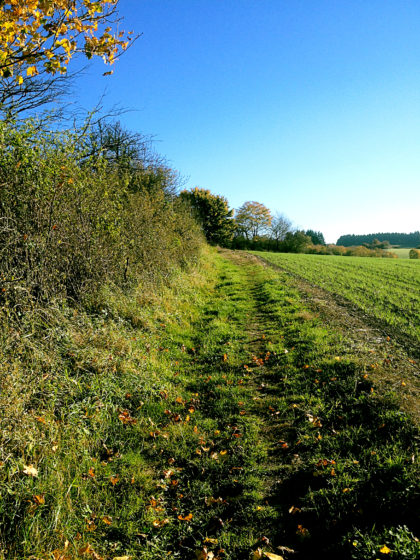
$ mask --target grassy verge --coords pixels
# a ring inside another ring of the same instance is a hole
[[[233,262],[211,253],[204,256],[200,267],[175,279],[170,287],[153,296],[140,291],[132,297],[108,294],[100,315],[91,316],[68,309],[57,309],[38,319],[36,329],[8,332],[2,347],[0,506],[0,540],[3,558],[32,558],[62,560],[77,558],[212,559],[241,560],[273,552],[288,557],[287,547],[306,557],[377,558],[388,548],[390,558],[416,558],[418,546],[411,533],[416,506],[415,427],[398,406],[398,395],[378,391],[370,381],[367,362],[353,357],[346,341],[332,334],[307,311],[285,276],[252,261]]]

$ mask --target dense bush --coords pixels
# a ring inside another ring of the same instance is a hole
[[[0,123],[0,304],[7,313],[22,313],[24,308],[37,302],[46,302],[57,296],[78,301],[96,296],[99,287],[107,282],[128,286],[139,281],[152,281],[168,276],[174,268],[196,257],[201,238],[198,227],[181,202],[173,193],[171,172],[151,163],[133,161],[131,167],[122,171],[117,162],[105,158],[100,150],[96,154],[87,156],[79,135],[74,131],[48,132],[31,120],[18,127]]]
[[[409,253],[409,258],[412,259],[420,259],[420,249],[411,249]]]

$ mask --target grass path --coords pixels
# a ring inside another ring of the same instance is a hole
[[[324,316],[312,308],[284,272],[265,266],[254,256],[226,251],[218,255],[212,253],[195,277],[181,279],[176,291],[145,307],[120,302],[108,319],[92,324],[78,316],[78,330],[60,334],[61,347],[50,337],[58,356],[51,356],[32,388],[23,383],[0,402],[3,414],[0,474],[0,541],[1,559],[102,560],[130,559],[231,560],[334,558],[362,560],[381,558],[418,558],[419,546],[413,535],[419,503],[417,448],[418,431],[410,415],[401,406],[407,385],[382,380],[382,373],[392,369],[392,360],[383,357],[382,349],[365,347],[327,323]],[[24,465],[37,470],[37,476],[25,474]],[[63,376],[61,359],[66,360],[67,373]],[[15,422],[14,441],[8,426]],[[17,427],[25,416],[21,435]]]

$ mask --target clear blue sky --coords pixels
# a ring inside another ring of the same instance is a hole
[[[115,66],[113,77],[101,77],[106,68],[97,61],[78,85],[79,101],[84,107],[91,108],[106,88],[108,107],[115,103],[134,110],[120,118],[127,128],[156,136],[156,147],[188,180],[187,187],[199,186],[225,196],[232,207],[237,208],[246,200],[258,200],[274,211],[284,212],[298,227],[322,230],[328,242],[335,242],[340,234],[385,231],[411,231],[420,229],[420,2],[415,0],[161,0],[120,0],[120,12],[125,20],[122,27],[144,34]]]

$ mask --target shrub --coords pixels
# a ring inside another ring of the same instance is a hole
[[[409,253],[409,258],[412,259],[420,259],[420,249],[411,249]]]
[[[130,177],[101,156],[87,157],[81,148],[77,133],[70,131],[52,133],[44,130],[35,122],[29,121],[16,128],[0,123],[0,303],[8,314],[20,315],[31,306],[60,297],[80,301],[95,295],[103,283],[110,282],[123,286],[167,277],[174,268],[194,258],[202,241],[198,227],[176,197],[166,192],[165,173],[156,181],[153,189],[149,188],[150,175],[154,173],[153,165],[134,165],[131,173],[136,175],[136,192],[129,189]],[[146,178],[148,188],[142,189],[142,176]],[[160,167],[156,175],[163,173]]]

